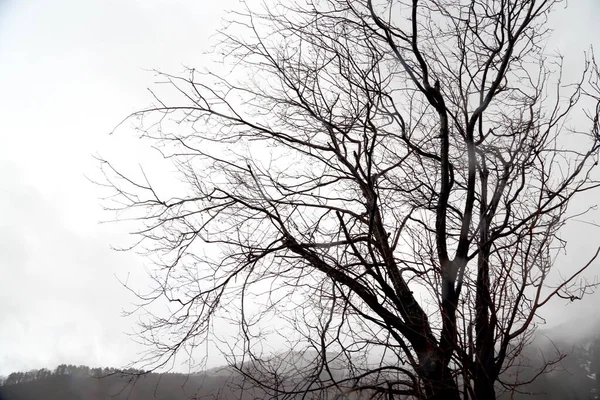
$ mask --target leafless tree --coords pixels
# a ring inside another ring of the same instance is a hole
[[[579,80],[565,84],[562,75],[562,57],[545,52],[548,16],[559,0],[405,0],[375,3],[371,0],[309,0],[296,4],[271,4],[260,11],[247,9],[232,16],[216,48],[229,72],[188,70],[182,77],[160,73],[164,85],[153,90],[155,104],[130,116],[140,133],[177,166],[177,182],[157,187],[146,174],[125,174],[106,160],[101,160],[115,203],[106,207],[139,222],[137,249],[143,248],[154,261],[155,292],[139,296],[147,310],[161,309],[142,321],[140,334],[151,347],[146,361],[158,367],[210,340],[219,340],[247,385],[273,398],[341,398],[491,399],[523,382],[504,378],[539,322],[537,315],[552,298],[579,299],[596,286],[582,274],[598,256],[599,249],[589,251],[589,262],[563,273],[560,280],[548,277],[557,255],[567,244],[558,234],[563,225],[586,210],[568,211],[574,197],[599,186],[593,174],[599,151],[598,69],[590,51]],[[240,343],[229,342],[213,330],[218,319],[226,319],[239,328]],[[577,119],[578,129],[569,128],[568,118],[579,110],[580,101],[593,106],[586,119]],[[279,333],[289,350],[268,357],[268,341]]]

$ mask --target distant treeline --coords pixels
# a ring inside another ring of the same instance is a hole
[[[83,365],[77,366],[69,364],[62,364],[51,370],[45,368],[39,369],[35,369],[25,372],[14,372],[5,378],[0,377],[0,385],[11,385],[35,381],[37,380],[49,378],[53,376],[71,375],[76,376],[86,376],[98,378],[104,377],[117,374],[128,375],[140,375],[146,373],[146,371],[130,368],[126,369],[106,368],[93,368]]]
[[[202,373],[192,375],[179,373],[154,373],[136,369],[98,368],[61,364],[52,370],[44,368],[25,372],[13,372],[0,383],[0,400],[169,400],[212,399],[218,398],[229,399],[251,399],[264,398],[263,393],[241,393],[232,380],[231,376]]]

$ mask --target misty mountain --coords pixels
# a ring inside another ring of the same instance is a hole
[[[217,374],[202,373],[193,375],[174,373],[167,373],[163,374],[153,373],[143,374],[142,371],[129,370],[121,372],[108,368],[98,368],[94,369],[84,366],[72,366],[60,365],[53,372],[45,369],[14,373],[5,378],[0,387],[0,400],[144,400],[148,399],[167,400],[180,400],[212,398],[240,398],[231,384],[231,377]],[[253,398],[247,396],[241,398]]]
[[[317,352],[296,352],[290,351],[272,357],[243,364],[238,369],[231,366],[216,367],[196,374],[166,373],[162,374],[130,369],[122,371],[112,368],[91,368],[86,366],[60,365],[52,371],[45,369],[11,373],[8,377],[0,380],[0,400],[145,400],[149,399],[166,400],[210,399],[263,399],[268,397],[265,392],[257,388],[255,382],[244,378],[244,374],[271,380],[276,376],[288,383],[295,384],[295,381],[305,379],[302,372],[318,369]],[[334,354],[327,353],[329,370],[339,380],[347,371]]]
[[[86,366],[60,365],[52,371],[45,369],[13,373],[0,381],[0,400],[145,400],[149,399],[168,400],[209,399],[260,399],[268,397],[265,392],[260,391],[244,380],[239,370],[230,366],[216,367],[197,374],[165,373],[148,373],[131,369],[123,371],[110,368],[90,368]],[[523,385],[516,394],[505,393],[499,397],[505,399],[591,400],[600,399],[600,333],[567,334],[565,327],[558,327],[548,331],[540,330],[532,343],[525,349],[519,366],[507,371],[504,377],[506,381],[514,381],[515,377],[523,383],[532,378],[546,362],[560,359],[532,383]],[[313,369],[318,359],[317,352],[288,352],[246,365],[241,371],[261,377],[275,371],[282,377],[303,379],[303,371]],[[337,359],[335,354],[326,354],[330,363],[330,370],[338,379],[348,374],[342,362]],[[582,329],[577,332],[590,332],[590,329]],[[594,325],[592,332],[599,332]]]
[[[534,377],[545,364],[549,364],[545,373],[540,374],[534,382],[524,385],[519,389],[519,393],[514,393],[513,399],[584,400],[600,399],[600,327],[597,321],[587,319],[557,326],[551,329],[538,331],[532,343],[525,348],[518,367],[510,369],[505,375],[505,379],[514,383],[515,377],[521,382],[526,382]],[[511,398],[509,393],[500,398],[507,399]]]

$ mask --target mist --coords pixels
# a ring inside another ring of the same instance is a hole
[[[177,190],[178,184],[170,180],[171,163],[141,140],[130,121],[118,125],[129,115],[155,101],[151,90],[158,79],[156,71],[179,74],[187,67],[220,66],[211,54],[215,33],[240,5],[233,1],[91,1],[61,0],[23,2],[10,0],[0,3],[0,130],[3,140],[0,149],[0,211],[0,271],[0,376],[8,377],[11,373],[45,369],[53,371],[60,365],[121,368],[144,367],[134,364],[146,348],[134,340],[141,316],[127,314],[135,309],[136,301],[156,283],[148,276],[151,262],[142,252],[115,251],[136,242],[129,234],[135,225],[113,223],[115,215],[101,207],[106,190],[96,183],[102,179],[97,156],[113,160],[124,171],[137,173],[142,163],[157,186]],[[553,301],[540,312],[539,328],[532,340],[531,349],[551,348],[559,342],[562,354],[591,346],[600,332],[599,293],[577,299]],[[564,55],[564,81],[576,80],[591,45],[598,44],[600,4],[597,0],[570,1],[565,12],[555,12],[549,23],[553,30],[546,48]],[[591,259],[600,242],[600,212],[595,208],[583,217],[570,220],[560,233],[567,246],[554,260],[553,279],[575,272]],[[228,360],[220,353],[228,346],[211,341],[195,349],[192,363],[182,355],[161,366],[156,372],[197,373],[227,365]],[[579,200],[569,213],[574,214],[597,203],[597,191]],[[225,318],[212,328],[235,337],[239,332]],[[580,112],[565,123],[576,129],[585,130]],[[585,274],[590,283],[597,282],[598,262]],[[272,342],[269,350],[276,354],[286,335],[281,340]]]

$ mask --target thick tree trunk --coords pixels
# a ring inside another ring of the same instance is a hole
[[[430,359],[430,362],[422,364],[422,368],[421,375],[425,382],[425,392],[428,400],[460,400],[460,393],[457,384],[453,378],[451,372],[445,363],[438,359],[434,361]]]
[[[435,382],[431,382],[431,393],[428,393],[428,400],[460,400],[460,394],[456,383],[453,379],[449,378],[445,378]]]
[[[490,257],[491,247],[489,236],[490,215],[487,208],[488,200],[487,196],[488,188],[488,172],[485,159],[482,155],[481,190],[481,203],[480,214],[481,224],[479,241],[478,268],[476,291],[476,347],[474,383],[474,390],[475,400],[496,399],[494,385],[497,375],[494,357],[494,334],[496,319],[493,309],[493,304],[490,293]]]
[[[495,381],[492,377],[480,376],[481,377],[475,380],[474,390],[475,394],[475,400],[485,400],[489,399],[491,400],[496,399],[495,391],[494,386],[494,381]]]
[[[494,358],[494,347],[492,334],[493,330],[489,324],[485,324],[478,334],[477,343],[477,348],[474,383],[475,400],[496,399],[495,395],[494,384],[497,377],[497,373]]]

